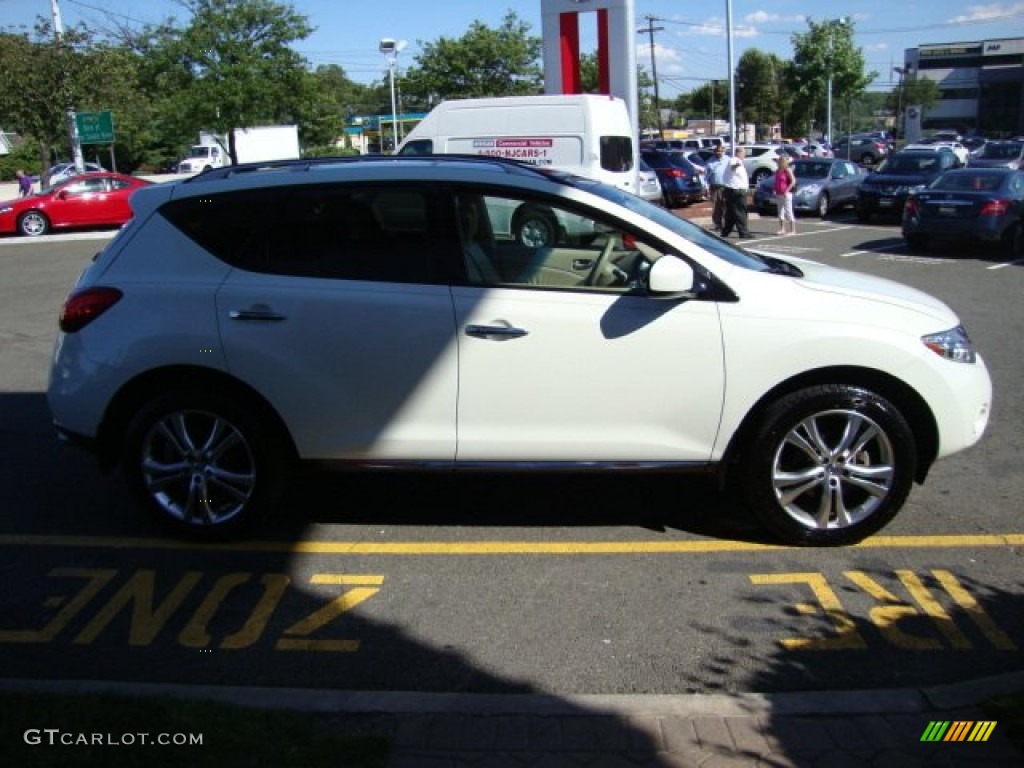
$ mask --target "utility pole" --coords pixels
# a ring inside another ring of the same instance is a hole
[[[75,110],[69,93],[66,115],[67,127],[72,158],[78,173],[84,172],[84,160],[78,133]],[[65,90],[68,75],[63,57],[66,55],[63,48],[63,30],[58,0],[51,0],[51,10],[56,41],[58,49],[60,72],[60,76],[63,81],[61,91]]]
[[[659,31],[663,31],[664,27],[655,27],[653,23],[659,19],[651,15],[643,17],[648,20],[648,26],[637,31],[641,32],[647,32],[649,36],[650,54],[653,81],[654,83],[654,106],[659,138],[664,138],[660,107],[660,100],[655,55],[654,32]]]

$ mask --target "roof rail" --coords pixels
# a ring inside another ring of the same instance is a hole
[[[238,164],[215,168],[207,169],[183,181],[185,183],[223,179],[242,174],[266,171],[307,171],[317,166],[359,163],[387,163],[400,164],[427,161],[441,163],[457,162],[462,163],[469,162],[503,167],[513,172],[523,172],[550,176],[550,171],[517,159],[469,154],[373,155],[351,155],[279,160]]]

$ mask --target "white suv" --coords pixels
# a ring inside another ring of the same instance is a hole
[[[746,154],[744,164],[752,187],[756,188],[761,181],[768,176],[774,174],[778,167],[777,160],[784,151],[779,145],[769,144],[743,144]]]
[[[808,261],[743,250],[632,194],[588,180],[493,158],[382,156],[237,166],[139,190],[133,198],[134,217],[86,269],[62,308],[47,397],[60,435],[96,449],[103,467],[119,466],[142,504],[181,532],[204,538],[235,533],[278,503],[290,471],[301,461],[369,470],[664,471],[714,473],[783,542],[833,546],[857,541],[886,525],[936,460],[973,445],[986,429],[991,399],[990,375],[952,310],[935,298],[897,283]],[[525,204],[589,223],[536,248],[496,231],[493,216]]]

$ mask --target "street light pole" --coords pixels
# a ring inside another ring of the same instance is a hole
[[[398,55],[407,44],[405,40],[399,41],[389,38],[382,38],[379,44],[379,51],[387,56],[389,72],[392,119],[393,143],[392,152],[397,150],[399,141],[398,136],[398,120],[395,81],[395,72]]]
[[[893,67],[893,70],[899,75],[897,108],[895,129],[896,127],[897,138],[905,138],[905,125],[902,116],[902,104],[904,81],[904,77],[907,73],[907,69],[903,67]]]
[[[66,119],[72,160],[79,174],[84,170],[84,161],[80,139],[77,128],[76,114],[73,104],[69,99],[66,111]],[[51,11],[56,41],[60,50],[61,81],[65,86],[68,77],[65,62],[66,54],[63,48],[63,29],[60,11],[57,0],[51,0]]]
[[[837,19],[826,21],[829,29],[829,52],[827,88],[826,140],[831,146],[832,142],[832,100],[833,76],[834,44],[835,30],[837,25],[841,26],[847,23],[846,17],[841,17]]]

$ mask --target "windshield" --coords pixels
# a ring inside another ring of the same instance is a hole
[[[879,172],[884,172],[892,174],[927,174],[939,169],[939,153],[929,154],[923,154],[917,155],[893,155],[879,167]]]
[[[1011,159],[1019,157],[1023,146],[1021,143],[1011,143],[1007,144],[985,144],[980,153],[980,157],[999,159]]]
[[[187,156],[193,158],[205,158],[210,156],[211,147],[204,145],[198,145],[190,148]]]
[[[819,162],[795,162],[792,167],[795,177],[802,179],[819,179],[828,178],[831,167],[831,163]]]

